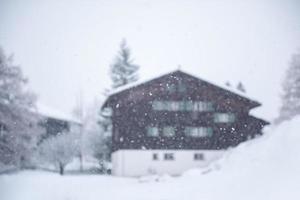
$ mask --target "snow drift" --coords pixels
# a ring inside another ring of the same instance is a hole
[[[214,163],[207,169],[203,171],[197,170],[191,170],[185,173],[185,178],[189,178],[193,177],[204,178],[208,182],[214,182],[217,194],[212,195],[218,199],[273,199],[300,199],[300,190],[299,192],[300,181],[300,116],[290,121],[285,122],[277,126],[270,127],[266,130],[264,135],[255,139],[242,144],[226,153],[224,157],[216,163]],[[212,172],[200,177],[196,175],[203,174],[207,172]]]

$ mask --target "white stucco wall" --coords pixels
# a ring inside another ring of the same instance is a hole
[[[152,174],[163,174],[178,175],[187,170],[192,168],[199,167],[203,167],[207,166],[210,162],[219,158],[223,155],[224,151],[216,150],[118,150],[112,154],[112,171],[113,175],[120,176],[142,176]],[[174,160],[164,160],[164,153],[173,153],[174,157]],[[202,153],[204,156],[204,160],[194,160],[194,153]],[[153,160],[153,156],[154,152],[158,154],[158,160]]]

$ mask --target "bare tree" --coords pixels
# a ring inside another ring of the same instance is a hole
[[[104,171],[105,169],[104,163],[105,163],[110,160],[109,159],[111,146],[110,145],[111,138],[109,134],[107,132],[104,125],[98,123],[104,123],[103,119],[101,119],[101,116],[98,111],[100,106],[101,106],[100,100],[96,99],[95,100],[95,101],[87,107],[83,121],[83,128],[84,132],[83,145],[84,152],[89,155],[90,155],[98,160],[100,169]]]
[[[79,142],[76,136],[76,134],[68,132],[69,133],[63,133],[56,135],[58,136],[53,136],[44,140],[41,144],[40,146],[40,150],[41,158],[48,163],[52,164],[58,169],[60,174],[64,176],[65,166],[69,163],[70,163],[77,154],[79,146]]]

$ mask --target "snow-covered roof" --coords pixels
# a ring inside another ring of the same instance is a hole
[[[61,111],[50,107],[40,103],[37,103],[36,106],[35,111],[36,113],[45,117],[53,118],[55,119],[72,122],[80,124],[81,123],[79,119],[77,119],[70,114],[69,113],[65,113]]]
[[[180,69],[176,69],[176,70],[166,72],[158,74],[153,75],[150,77],[143,79],[139,79],[139,80],[123,86],[119,87],[115,89],[109,93],[109,96],[111,96],[118,93],[128,89],[131,88],[138,86],[138,85],[146,83],[153,80],[169,74],[179,71],[191,76],[192,76],[201,80],[209,83],[218,87],[222,89],[227,90],[237,95],[253,101],[257,101],[250,97],[248,96],[244,93],[234,88],[225,86],[225,84],[223,85],[218,84],[213,82],[214,81],[209,81],[199,77],[198,76],[184,70]]]

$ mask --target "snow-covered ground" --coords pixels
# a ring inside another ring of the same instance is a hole
[[[179,177],[171,177],[167,176],[157,177],[144,177],[139,179],[129,178],[122,178],[100,175],[71,175],[61,176],[52,173],[36,171],[27,171],[9,175],[0,175],[0,200],[7,200],[118,200],[200,200],[296,200],[300,200],[300,117],[293,120],[282,124],[278,127],[272,127],[267,130],[264,136],[243,144],[227,153],[223,159],[215,163],[206,169],[195,169],[188,171]]]

